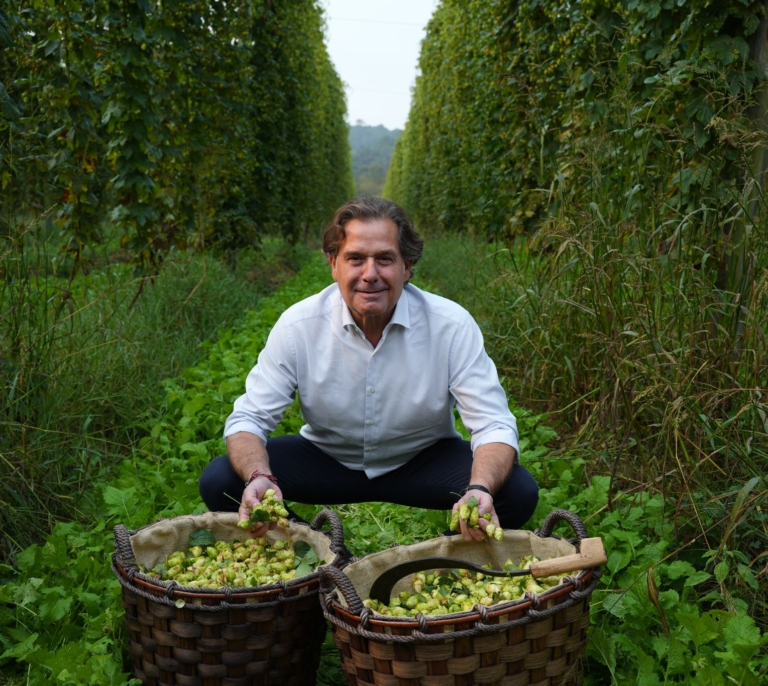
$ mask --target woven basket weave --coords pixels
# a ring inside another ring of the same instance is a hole
[[[472,611],[432,617],[403,618],[377,615],[364,607],[355,586],[344,573],[336,569],[324,568],[321,572],[320,600],[325,616],[331,622],[335,645],[341,650],[342,666],[349,686],[471,686],[478,683],[505,686],[575,686],[582,683],[590,596],[601,573],[599,569],[585,570],[542,595],[528,594],[521,599],[487,608],[479,603]],[[551,513],[533,537],[529,532],[507,532],[507,536],[524,535],[531,539],[532,552],[536,554],[536,539],[552,539],[552,528],[560,519],[570,523],[577,535],[571,542],[577,548],[587,533],[582,521],[572,513],[559,509]]]
[[[148,686],[255,686],[278,684],[301,686],[314,684],[327,626],[318,601],[319,571],[292,581],[256,588],[197,589],[155,580],[140,573],[129,538],[137,533],[119,526],[115,528],[115,552],[111,566],[122,586],[122,599],[128,631],[133,675]],[[309,527],[291,522],[291,530],[296,533],[295,527],[304,527],[300,537],[322,536],[318,531],[327,522],[330,527],[330,549],[335,556],[330,565],[341,566],[344,548],[342,525],[331,510],[322,510]]]

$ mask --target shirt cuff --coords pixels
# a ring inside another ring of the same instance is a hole
[[[267,435],[256,425],[246,421],[240,421],[225,427],[224,436],[225,439],[234,434],[240,432],[245,432],[253,434],[260,438],[266,447]]]
[[[471,438],[471,447],[473,454],[480,446],[491,443],[501,443],[506,444],[514,448],[516,452],[516,461],[520,461],[520,452],[517,431],[507,428],[496,428],[480,434],[474,434]]]

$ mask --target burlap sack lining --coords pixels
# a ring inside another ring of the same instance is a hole
[[[245,541],[249,534],[236,526],[239,517],[237,513],[207,512],[203,514],[178,517],[161,521],[142,529],[129,538],[137,564],[150,568],[165,561],[167,556],[175,552],[188,550],[188,538],[191,533],[202,529],[211,531],[216,539],[231,542],[236,540]],[[336,556],[331,550],[331,542],[323,533],[313,530],[308,526],[292,523],[288,529],[279,526],[269,531],[265,537],[270,541],[280,540],[305,541],[313,548],[322,564],[332,563]]]
[[[346,567],[343,572],[353,584],[361,599],[368,599],[373,582],[385,571],[402,562],[429,557],[449,557],[483,565],[490,563],[494,569],[501,569],[508,558],[517,566],[522,558],[532,554],[542,559],[559,557],[576,553],[576,548],[566,540],[547,537],[541,538],[529,531],[505,531],[505,538],[501,541],[465,541],[462,536],[443,536],[407,546],[399,546],[370,555]],[[412,592],[411,580],[412,574],[397,582],[393,590],[394,595],[404,590]],[[340,604],[348,606],[340,593]],[[576,575],[579,570],[574,570],[571,574]]]

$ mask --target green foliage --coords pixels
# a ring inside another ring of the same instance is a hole
[[[0,175],[4,209],[2,221],[10,223],[17,217],[52,212],[68,237],[68,249],[79,256],[84,247],[102,242],[101,223],[106,219],[119,225],[122,245],[137,262],[153,271],[171,247],[215,245],[228,253],[251,244],[263,233],[280,232],[291,239],[303,229],[316,229],[352,192],[343,91],[323,43],[322,12],[315,0],[288,3],[184,1],[117,3],[105,1],[70,0],[66,3],[22,2],[0,16],[0,76],[0,105],[5,115],[0,121]]]
[[[296,269],[306,251],[291,249],[282,241],[265,241],[260,251],[242,251],[236,272],[215,257],[173,252],[154,280],[134,278],[128,264],[108,262],[109,252],[88,252],[80,260],[91,272],[72,275],[74,257],[60,254],[56,241],[40,239],[43,228],[22,227],[15,235],[0,235],[0,292],[0,453],[7,470],[0,486],[0,560],[5,561],[34,541],[41,540],[61,518],[76,515],[78,495],[133,451],[142,433],[136,429],[137,411],[156,417],[163,378],[176,376],[203,356],[198,343],[214,336],[219,328],[229,326]]]
[[[328,58],[324,42],[322,15],[316,3],[306,0],[299,3],[266,3],[255,11],[250,35],[253,43],[251,63],[256,75],[254,86],[257,101],[260,105],[255,120],[257,128],[253,156],[258,162],[254,175],[256,193],[251,212],[259,223],[274,227],[290,237],[315,235],[318,229],[353,193],[354,184],[351,169],[345,112],[343,85]]]
[[[475,229],[483,235],[510,236],[535,224],[558,205],[552,187],[566,185],[579,190],[584,179],[572,170],[574,159],[599,147],[610,147],[618,168],[630,166],[636,173],[637,195],[654,184],[667,196],[658,221],[697,209],[701,197],[715,193],[720,206],[733,203],[735,187],[741,182],[740,151],[732,145],[734,133],[744,129],[743,109],[761,73],[749,59],[748,39],[758,27],[764,4],[755,0],[712,3],[707,0],[683,3],[666,0],[592,0],[580,3],[519,0],[515,2],[443,0],[430,22],[420,57],[420,70],[408,123],[395,153],[385,192],[412,212],[418,223],[433,229]],[[615,190],[616,203],[640,200],[626,194],[633,186]],[[628,148],[619,135],[626,131],[644,144]]]
[[[583,517],[591,535],[602,536],[609,557],[604,576],[592,598],[588,683],[698,684],[725,683],[759,684],[768,674],[768,634],[762,633],[748,613],[746,604],[730,596],[744,582],[733,575],[719,579],[700,537],[678,547],[663,496],[642,491],[609,495],[610,477],[593,475],[584,489],[586,460],[569,455],[565,458],[545,457],[533,470],[541,484],[551,487],[544,489],[534,520],[557,507],[565,507]]]

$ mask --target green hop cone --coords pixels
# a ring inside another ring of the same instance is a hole
[[[288,527],[288,511],[280,500],[275,497],[276,491],[270,488],[264,492],[261,502],[253,507],[249,519],[249,525],[256,524],[264,522],[269,523],[277,523],[279,526]],[[249,528],[242,521],[237,524],[243,528]]]
[[[503,540],[504,536],[504,531],[500,526],[495,528],[495,530],[493,535],[495,540],[499,541]]]
[[[470,519],[471,512],[472,510],[468,504],[464,504],[459,507],[459,515],[460,519],[466,521]]]
[[[468,522],[469,522],[469,526],[473,527],[477,527],[479,522],[480,515],[479,514],[479,509],[476,505],[472,510]]]
[[[486,535],[489,539],[494,537],[494,535],[496,528],[494,524],[492,523],[488,523],[485,529],[485,533]]]
[[[157,579],[167,581],[173,579],[185,586],[196,588],[247,587],[255,587],[285,581],[290,581],[297,577],[299,562],[303,567],[299,576],[309,573],[318,565],[317,554],[307,545],[299,552],[294,549],[291,541],[282,540],[270,541],[264,537],[244,542],[216,541],[210,532],[203,532],[208,534],[213,545],[204,548],[200,545],[191,546],[187,552],[177,551],[168,556],[167,561],[175,564],[158,564],[152,571],[141,568],[143,572]]]
[[[459,523],[460,519],[459,510],[453,512],[451,517],[449,529],[452,531],[458,531],[460,527]]]

